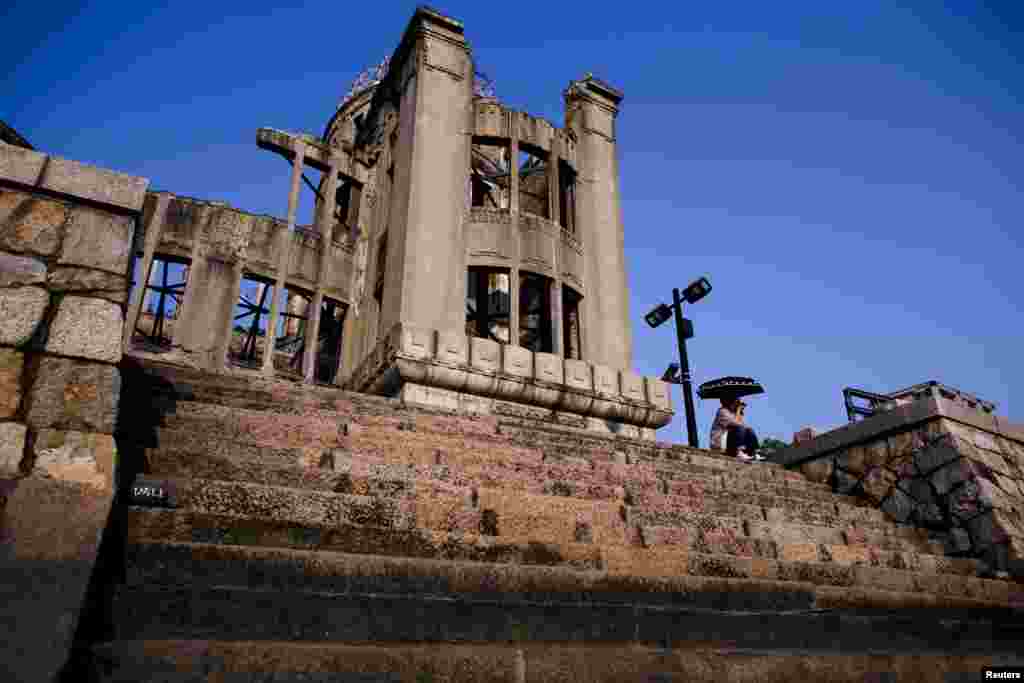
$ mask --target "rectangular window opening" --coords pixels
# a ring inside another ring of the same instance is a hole
[[[273,365],[277,373],[301,377],[303,373],[303,364],[310,304],[313,295],[286,285],[280,294],[276,337],[274,347]]]
[[[563,285],[562,295],[563,299],[562,305],[564,344],[564,356],[568,359],[582,360],[580,312],[580,304],[582,296],[568,286]]]
[[[520,274],[519,311],[519,345],[532,351],[549,353],[553,351],[553,340],[551,318],[551,301],[550,297],[551,279],[544,276],[525,272]]]
[[[345,303],[325,296],[321,307],[316,364],[315,379],[317,383],[326,384],[332,384],[336,383],[340,366],[341,353],[343,337],[343,328],[349,305]]]
[[[559,160],[559,220],[561,227],[571,233],[576,234],[576,218],[575,214],[576,196],[576,174],[564,160]]]
[[[510,205],[511,172],[509,147],[507,143],[474,138],[471,150],[470,184],[471,206],[476,207],[500,209],[508,209]]]
[[[184,295],[189,273],[189,259],[171,256],[156,255],[153,260],[141,294],[143,298],[132,336],[132,344],[147,351],[163,351],[170,348]]]
[[[535,149],[529,146],[521,146],[518,154],[519,194],[519,205],[520,211],[546,218],[550,218],[549,192],[547,154],[539,149]]]
[[[265,342],[270,311],[274,293],[274,283],[268,279],[246,273],[243,277],[240,285],[239,296],[234,308],[232,331],[228,352],[229,361],[235,365],[252,368],[262,368],[265,352]]]
[[[510,344],[510,275],[508,269],[482,268],[473,267],[467,270],[466,335],[490,339],[503,344]]]

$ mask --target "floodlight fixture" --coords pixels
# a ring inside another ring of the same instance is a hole
[[[680,371],[680,364],[673,362],[667,368],[662,377],[662,381],[669,383],[680,384],[682,380],[679,375]]]
[[[656,328],[673,316],[673,308],[663,303],[653,309],[645,316],[645,320],[650,327]]]
[[[682,294],[683,299],[688,303],[693,304],[706,296],[712,289],[710,282],[706,277],[702,277],[688,284]]]

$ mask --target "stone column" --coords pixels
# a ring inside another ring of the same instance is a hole
[[[630,369],[632,348],[624,249],[624,235],[618,186],[619,178],[616,144],[615,120],[623,97],[621,92],[588,75],[579,81],[573,82],[565,92],[567,126],[575,131],[577,138],[577,231],[583,244],[586,293],[581,308],[585,309],[586,334],[584,357],[588,362],[606,365],[616,369]]]
[[[193,225],[192,247],[190,253],[189,276],[175,325],[170,337],[172,346],[178,346],[185,347],[191,345],[191,327],[189,320],[195,306],[196,297],[204,295],[200,292],[202,285],[202,278],[197,276],[201,271],[199,265],[201,240],[204,226],[209,219],[212,207],[204,204],[197,207],[197,219]]]
[[[519,346],[519,335],[520,295],[519,288],[520,284],[519,269],[516,265],[510,269],[509,285],[510,289],[510,344]]]
[[[332,160],[324,187],[324,198],[320,208],[319,223],[320,243],[321,249],[318,270],[318,284],[310,305],[311,309],[307,313],[307,324],[303,363],[303,371],[304,381],[308,383],[315,381],[315,370],[323,294],[327,276],[327,267],[333,236],[335,222],[334,218],[338,183],[338,169]]]
[[[561,297],[562,281],[556,278],[551,281],[550,285],[549,306],[551,321],[552,349],[552,353],[556,355],[563,356],[564,343],[562,327],[562,304]]]
[[[123,339],[123,348],[127,352],[141,310],[145,303],[146,285],[149,280],[155,251],[163,226],[171,197],[170,193],[161,192],[151,195],[154,206],[145,230],[144,250],[139,280],[136,284],[138,288],[137,295],[132,302],[126,321]]]
[[[395,150],[395,179],[389,230],[388,272],[385,277],[383,312],[384,331],[400,320],[425,329],[464,330],[465,306],[465,247],[463,239],[463,217],[465,212],[466,146],[472,142],[466,127],[472,108],[472,66],[461,23],[423,7],[418,8],[391,63],[386,85],[395,88],[399,103],[398,139]]]
[[[117,461],[114,434],[121,387],[118,365],[122,357],[128,274],[135,222],[144,203],[146,180],[0,143],[0,334],[0,623],[5,625],[0,647],[5,681],[53,681],[73,653],[75,629],[91,627],[87,590],[115,494]]]
[[[221,331],[221,338],[216,351],[217,364],[221,367],[225,367],[229,361],[228,356],[232,339],[233,339],[235,322],[234,318],[236,306],[239,299],[241,284],[244,275],[245,261],[239,260],[234,265],[231,276],[232,282],[226,308],[224,325]]]
[[[305,156],[305,143],[296,140],[288,205],[287,225],[280,233],[278,239],[278,255],[277,270],[271,306],[268,319],[262,371],[266,374],[273,374],[273,363],[279,305],[285,285],[290,256],[291,236],[295,227],[301,179]]]

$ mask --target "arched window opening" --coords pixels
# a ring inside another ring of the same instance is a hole
[[[511,184],[511,172],[509,148],[507,143],[474,138],[471,151],[470,188],[471,206],[476,207],[504,209],[509,209],[509,195]]]
[[[510,343],[510,278],[508,269],[482,268],[473,267],[467,271],[466,324],[466,335],[485,338],[504,344]]]
[[[582,356],[580,312],[580,304],[582,296],[570,287],[563,285],[562,292],[562,307],[564,339],[563,349],[565,358],[569,359],[582,360]]]
[[[519,207],[521,211],[545,218],[550,218],[547,154],[543,151],[527,145],[520,145],[518,164],[519,182]]]
[[[551,284],[550,278],[526,272],[520,274],[519,313],[519,345],[532,351],[549,353],[553,351],[551,316],[551,302],[550,298]]]

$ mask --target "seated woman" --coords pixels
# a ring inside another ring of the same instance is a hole
[[[760,461],[766,459],[758,452],[759,442],[753,429],[744,424],[744,411],[747,404],[738,398],[722,398],[720,407],[712,424],[710,439],[712,450],[722,450],[724,438],[726,455],[739,458],[745,461],[755,460]]]

